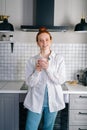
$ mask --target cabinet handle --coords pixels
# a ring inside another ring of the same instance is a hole
[[[87,129],[83,129],[79,128],[78,130],[87,130]]]
[[[87,98],[87,96],[79,96],[79,98]]]
[[[79,114],[83,115],[87,115],[87,113],[85,113],[79,112]]]

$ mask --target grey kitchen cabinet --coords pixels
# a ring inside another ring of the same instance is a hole
[[[10,94],[12,93],[4,94],[6,93],[1,93],[0,96],[0,130],[18,130],[19,128],[19,94],[12,94],[14,93]]]
[[[82,95],[78,94],[70,94],[70,98],[69,109],[69,130],[87,130],[87,94],[80,94]]]

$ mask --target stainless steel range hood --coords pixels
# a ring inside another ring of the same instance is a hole
[[[34,23],[36,24],[32,25],[21,25],[21,29],[25,31],[37,31],[39,27],[45,26],[49,31],[59,31],[63,30],[64,31],[68,30],[69,27],[67,26],[54,26],[54,1],[56,0],[34,0],[35,15],[35,22]]]

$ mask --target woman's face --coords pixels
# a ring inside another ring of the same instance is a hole
[[[50,48],[52,41],[50,38],[49,34],[45,33],[41,33],[38,37],[38,39],[37,43],[41,50],[46,50],[50,49]]]

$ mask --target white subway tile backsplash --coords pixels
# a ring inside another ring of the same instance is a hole
[[[0,43],[0,80],[24,80],[25,78],[25,69],[26,63],[30,56],[36,55],[39,51],[39,49],[36,43],[21,43],[16,42],[14,45],[13,53],[11,53],[11,45],[7,43],[7,44]],[[76,78],[76,73],[78,70],[85,69],[87,66],[87,43],[82,44],[77,43],[75,44],[69,43],[59,44],[53,43],[51,48],[56,52],[56,53],[61,54],[64,56],[66,65],[67,79],[68,80],[72,80]]]

